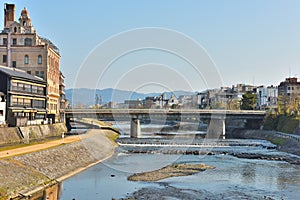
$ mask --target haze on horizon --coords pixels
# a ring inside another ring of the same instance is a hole
[[[189,64],[185,62],[179,57],[174,56],[169,53],[152,50],[147,50],[132,52],[114,63],[109,72],[112,76],[91,78],[94,76],[86,75],[86,81],[77,82],[76,77],[84,62],[96,47],[111,37],[130,30],[146,27],[155,27],[172,30],[179,32],[191,38],[201,45],[215,64],[220,75],[217,86],[230,86],[239,83],[262,85],[277,85],[286,78],[290,76],[300,77],[300,28],[299,24],[300,18],[300,1],[294,0],[268,0],[262,1],[258,0],[248,1],[230,0],[184,1],[175,0],[159,1],[103,1],[87,0],[83,2],[79,1],[60,1],[16,0],[8,3],[16,3],[16,15],[18,16],[24,6],[28,9],[33,24],[39,34],[48,38],[60,48],[61,54],[61,68],[66,78],[66,88],[78,87],[85,88],[116,88],[126,90],[134,90],[138,92],[161,92],[158,90],[189,90],[200,91],[206,89],[210,84],[205,84],[205,78],[196,75]],[[184,77],[175,79],[170,76],[160,83],[152,84],[148,81],[157,74],[156,79],[160,80],[161,72],[157,72],[158,66],[162,66],[175,76]],[[131,81],[123,82],[123,75],[130,71],[136,71],[138,65],[146,67],[144,73],[136,73],[137,80],[149,80],[132,85],[134,73],[130,75]],[[99,66],[94,65],[94,72],[99,71]],[[1,16],[0,23],[3,28],[3,16]],[[182,44],[178,44],[179,50]]]

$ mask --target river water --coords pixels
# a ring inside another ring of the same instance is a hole
[[[243,140],[223,140],[214,144],[209,150],[214,153],[211,155],[189,155],[161,153],[129,153],[133,150],[144,148],[148,150],[157,149],[152,140],[147,138],[138,140],[127,146],[122,144],[128,144],[130,140],[126,139],[126,133],[124,139],[119,141],[121,145],[114,156],[102,163],[96,165],[68,179],[63,182],[61,200],[70,200],[74,199],[78,200],[115,199],[125,198],[144,188],[150,188],[154,191],[161,190],[168,188],[176,188],[186,194],[187,198],[192,192],[195,197],[195,191],[201,191],[203,195],[201,199],[205,198],[210,199],[218,199],[222,198],[227,199],[262,199],[266,198],[279,199],[299,199],[300,193],[300,166],[281,161],[272,161],[252,159],[244,159],[235,157],[225,152],[251,152],[268,155],[285,155],[285,153],[279,152],[271,148],[273,145],[265,141]],[[206,170],[193,175],[182,177],[174,177],[161,180],[157,182],[136,182],[128,181],[127,177],[135,173],[149,171],[157,169],[172,163],[204,163],[216,168]],[[167,152],[172,149],[192,148],[192,151],[203,147],[199,146],[185,147],[183,142],[180,147],[175,145],[166,147],[162,146],[159,152]],[[161,140],[164,145],[168,139],[162,138],[157,138],[154,143],[158,144]],[[176,196],[169,196],[165,193],[165,197],[160,199],[176,199]],[[240,143],[245,145],[239,146],[230,144]],[[153,129],[146,136],[152,135]],[[144,127],[149,131],[149,126]],[[175,140],[170,140],[173,145]]]

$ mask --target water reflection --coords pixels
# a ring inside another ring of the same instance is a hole
[[[255,164],[249,163],[248,163],[242,166],[242,175],[243,179],[242,180],[246,183],[248,183],[255,182],[256,176],[256,168]]]
[[[180,163],[185,162],[204,163],[217,167],[214,169],[205,171],[191,176],[181,177],[174,177],[162,180],[157,183],[133,182],[127,180],[127,176],[133,173],[123,170],[118,170],[118,168],[123,167],[135,169],[134,171],[146,171],[150,168],[149,159],[152,163],[161,162],[168,159],[173,155],[141,154],[134,154],[126,155],[122,154],[109,160],[104,164],[97,165],[65,181],[63,192],[61,199],[65,200],[74,198],[79,199],[102,199],[121,198],[144,187],[154,186],[155,187],[162,187],[162,185],[167,185],[178,188],[184,188],[198,190],[205,190],[214,194],[231,192],[236,191],[247,193],[251,196],[260,195],[262,197],[267,194],[273,197],[295,197],[295,194],[300,195],[300,191],[296,189],[300,184],[299,176],[300,170],[299,166],[294,166],[287,163],[279,162],[274,162],[259,160],[252,160],[240,159],[225,155],[221,156],[210,156],[202,157],[191,155],[185,155],[180,157],[176,162]]]

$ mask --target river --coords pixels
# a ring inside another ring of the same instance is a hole
[[[176,140],[175,143],[173,138],[159,138],[151,139],[153,135],[153,130],[160,127],[148,125],[143,127],[147,132],[145,139],[141,139],[130,142],[125,133],[119,141],[121,145],[114,156],[104,162],[94,166],[68,179],[63,182],[61,200],[75,200],[116,199],[125,198],[131,196],[142,196],[146,197],[147,190],[142,188],[150,188],[153,199],[161,198],[162,199],[201,199],[205,198],[210,199],[268,199],[297,199],[300,195],[300,165],[295,165],[287,163],[288,162],[238,158],[227,152],[254,153],[266,155],[289,156],[288,154],[275,150],[269,142],[258,140],[224,140],[209,142],[202,139],[195,139],[187,146],[185,142],[177,142],[182,140]],[[204,163],[216,168],[206,170],[193,175],[181,177],[174,177],[161,180],[157,182],[136,182],[128,181],[127,177],[134,173],[149,171],[158,169],[171,163]],[[208,155],[198,155],[190,154],[188,155],[176,154],[172,151],[183,149],[193,152],[200,150],[197,152],[213,152]],[[130,153],[134,151],[139,151],[147,153]],[[164,197],[158,193],[162,190]],[[160,147],[156,146],[161,143]]]

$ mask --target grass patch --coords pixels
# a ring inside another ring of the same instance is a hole
[[[278,146],[282,145],[284,142],[285,144],[286,138],[268,138],[269,141],[274,144]]]
[[[105,136],[111,140],[116,141],[114,140],[118,139],[119,136],[120,135],[114,132],[110,131],[109,132],[105,132]]]
[[[281,115],[275,116],[270,115],[266,117],[264,124],[264,129],[267,130],[274,130],[286,133],[288,133],[293,134],[300,122],[299,118],[288,116]]]
[[[8,199],[7,190],[3,188],[0,188],[0,200],[7,200]]]
[[[34,145],[41,144],[52,141],[59,139],[61,137],[54,137],[50,139],[49,139],[30,141],[30,143],[29,144],[23,143],[12,145],[4,146],[0,147],[0,151],[5,151],[19,148],[26,147]]]

